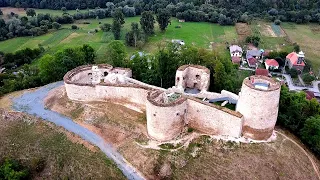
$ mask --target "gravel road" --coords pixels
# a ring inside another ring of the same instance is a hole
[[[23,112],[40,117],[45,120],[52,122],[58,126],[64,127],[65,129],[78,135],[84,139],[100,148],[106,155],[116,163],[118,167],[128,179],[136,180],[145,179],[141,174],[122,157],[111,144],[106,143],[100,136],[74,122],[69,118],[58,113],[45,108],[43,101],[47,95],[49,91],[64,84],[61,82],[56,82],[42,87],[32,92],[26,92],[21,96],[13,99],[13,109],[19,111]]]

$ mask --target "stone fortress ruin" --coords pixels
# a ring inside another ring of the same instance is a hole
[[[64,77],[65,86],[68,98],[72,100],[83,101],[107,101],[125,106],[139,112],[146,112],[147,124],[147,130],[149,137],[155,140],[163,142],[172,140],[178,137],[187,127],[192,128],[204,134],[213,135],[226,136],[236,138],[242,137],[254,140],[265,141],[271,137],[277,120],[280,94],[280,84],[272,79],[264,76],[253,76],[246,78],[243,82],[241,91],[238,95],[224,90],[220,93],[210,92],[208,90],[210,82],[210,71],[206,67],[195,65],[186,65],[179,67],[176,73],[175,86],[169,89],[165,89],[140,82],[132,78],[132,73],[131,69],[115,67],[105,64],[99,65],[87,65],[78,67],[68,72]],[[235,111],[225,107],[227,104],[235,106]]]

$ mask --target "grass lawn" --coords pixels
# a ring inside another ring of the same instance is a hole
[[[305,57],[311,61],[314,68],[313,69],[317,75],[320,67],[320,54],[319,56],[320,48],[320,36],[319,25],[311,24],[306,25],[302,25],[291,23],[282,23],[282,27],[286,32],[291,40],[299,44],[302,51],[305,52]]]
[[[31,171],[31,179],[126,179],[120,170],[116,166],[113,161],[109,159],[97,148],[91,145],[86,145],[87,147],[80,143],[85,142],[79,138],[54,125],[21,113],[11,113],[10,117],[4,115],[4,111],[0,111],[0,134],[0,163],[4,158],[9,158],[17,160]]]
[[[89,44],[97,51],[98,61],[103,60],[107,53],[106,48],[108,43],[114,39],[112,33],[99,31],[98,33],[90,34],[87,32],[99,29],[100,23],[112,23],[112,18],[108,18],[99,20],[95,19],[79,20],[74,23],[80,28],[77,30],[71,30],[71,24],[62,25],[62,29],[57,31],[53,30],[44,35],[36,37],[20,37],[0,42],[0,51],[7,52],[11,52],[28,47],[31,48],[37,48],[39,43],[44,46],[49,53],[53,53],[63,48],[78,46],[84,44]],[[153,52],[157,50],[158,44],[160,42],[169,42],[173,39],[180,39],[185,40],[186,44],[208,49],[211,41],[222,45],[228,41],[232,41],[237,38],[237,35],[234,26],[220,26],[216,24],[201,22],[189,22],[179,23],[177,19],[173,18],[165,33],[160,31],[157,24],[155,24],[155,35],[152,36],[142,49],[144,51],[149,52]],[[139,22],[140,16],[124,18],[126,23],[123,26],[121,34],[121,39],[124,43],[126,32],[130,31],[132,22]],[[131,54],[136,51],[142,51],[132,47],[127,47],[127,52]],[[181,28],[174,28],[180,24]],[[84,24],[84,22],[90,22],[90,24]]]

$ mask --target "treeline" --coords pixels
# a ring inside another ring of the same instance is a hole
[[[287,87],[283,86],[281,90],[280,103],[279,108],[279,112],[277,124],[281,125],[281,126],[286,128],[301,139],[303,143],[305,143],[311,150],[315,152],[317,156],[320,156],[320,105],[318,101],[314,98],[311,100],[307,100],[305,92],[290,92]]]
[[[78,66],[86,64],[93,64],[96,56],[93,48],[87,45],[82,45],[84,46],[73,48],[67,48],[63,50],[57,52],[53,55],[45,55],[39,59],[39,55],[35,55],[42,50],[38,49],[33,50],[27,49],[19,51],[13,54],[4,54],[4,56],[0,56],[0,59],[4,59],[1,66],[13,63],[19,64],[21,58],[24,60],[24,64],[19,67],[15,66],[11,69],[7,69],[5,72],[0,74],[0,96],[10,92],[30,88],[41,86],[49,83],[61,80],[65,73],[70,70]],[[38,59],[36,64],[29,64],[36,59]],[[12,57],[17,57],[16,61],[12,62]],[[23,51],[26,54],[22,54]]]
[[[116,7],[124,9],[124,14],[129,15],[127,16],[139,15],[144,11],[152,11],[156,13],[161,9],[169,9],[173,17],[174,16],[189,21],[205,21],[217,23],[224,25],[234,24],[236,22],[246,22],[252,18],[255,17],[265,18],[279,23],[279,21],[286,21],[299,23],[316,22],[320,22],[320,12],[319,14],[320,2],[317,0],[299,1],[283,0],[273,1],[275,0],[249,0],[245,1],[239,0],[230,1],[212,0],[208,1],[190,0],[175,1],[161,0],[127,0],[123,1],[117,0],[64,0],[60,1],[54,0],[0,0],[0,7],[4,7],[8,6],[22,8],[29,8],[52,9],[59,10],[63,8],[67,10],[84,9],[94,9],[98,7],[102,8],[105,12],[105,16],[110,15],[110,8]]]
[[[35,15],[35,11],[34,14],[30,15],[31,17],[24,16],[19,18],[18,16],[14,14],[10,14],[10,19],[6,21],[4,19],[0,19],[0,41],[6,40],[12,38],[22,36],[37,36],[42,35],[48,32],[49,29],[58,29],[62,26],[60,25],[63,24],[73,23],[74,21],[73,17],[67,14],[65,14],[61,16],[55,16],[53,17],[49,14],[41,14]]]

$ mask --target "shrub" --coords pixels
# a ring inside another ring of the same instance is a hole
[[[289,70],[289,74],[290,74],[292,78],[297,78],[298,76],[298,71],[295,69],[291,69]]]
[[[305,83],[309,84],[316,79],[315,78],[315,77],[309,74],[304,74],[302,78]]]
[[[274,22],[275,25],[280,25],[281,23],[282,22],[278,19],[277,18]]]
[[[72,25],[71,28],[73,29],[77,29],[79,28],[75,25]]]
[[[22,167],[17,161],[9,159],[6,159],[2,165],[0,167],[0,179],[9,179],[7,180],[16,179],[24,179],[28,177],[28,170]]]

